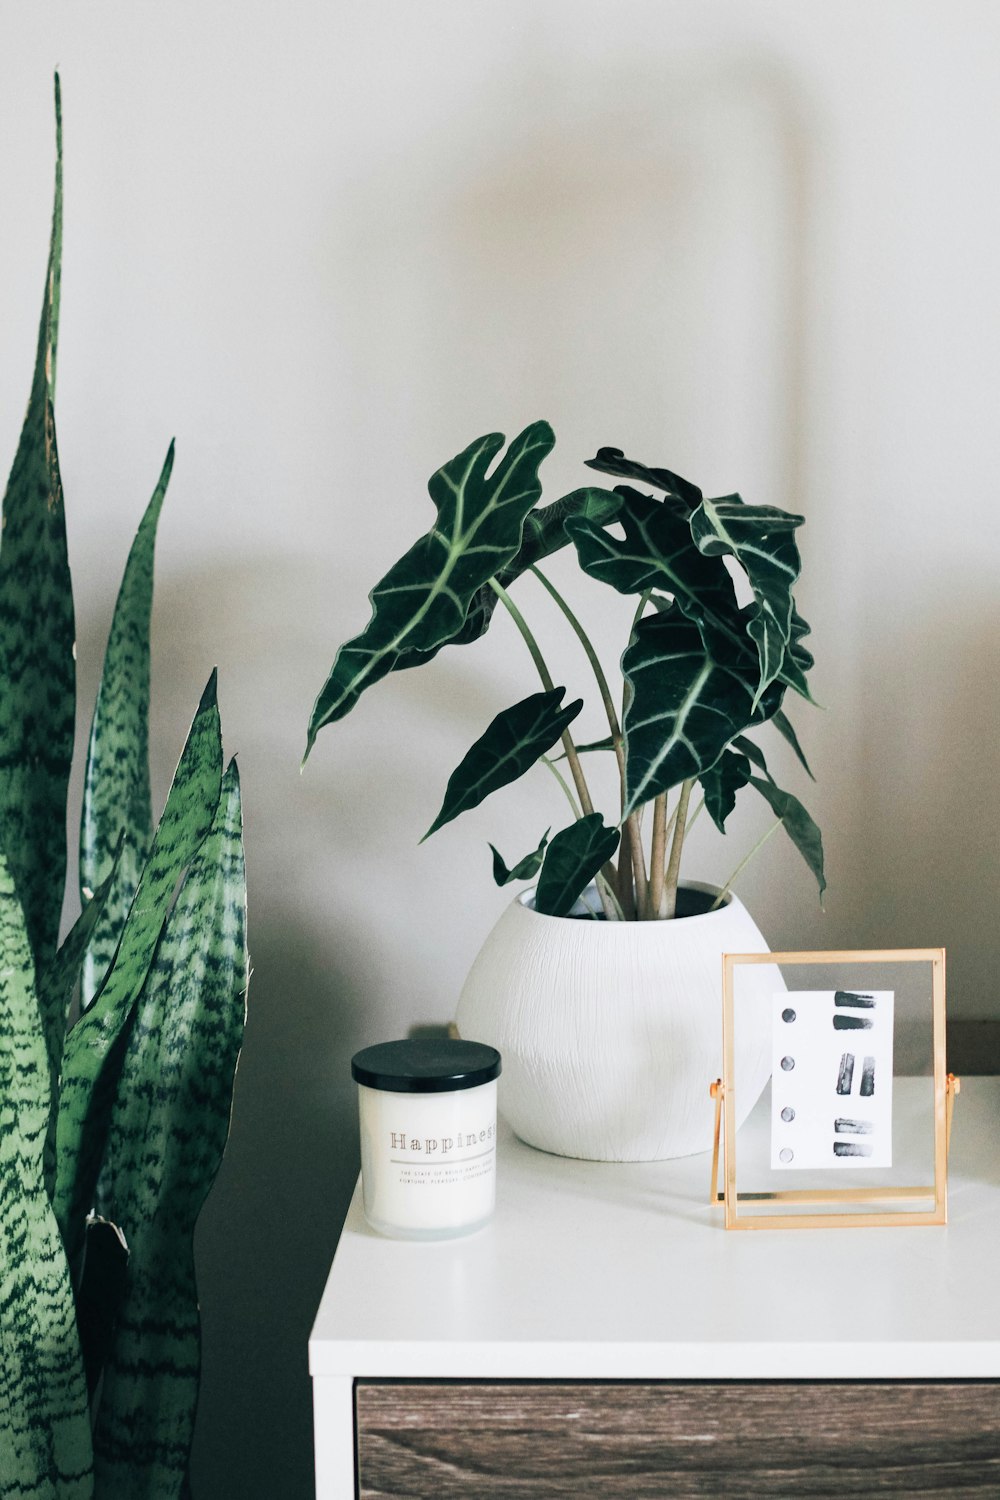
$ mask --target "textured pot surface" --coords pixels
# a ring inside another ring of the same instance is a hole
[[[457,1023],[462,1036],[495,1045],[503,1056],[499,1108],[518,1136],[528,1144],[559,1155],[599,1160],[640,1161],[685,1155],[711,1148],[714,1118],[709,1084],[722,1073],[721,960],[723,952],[767,952],[769,948],[743,904],[735,896],[714,912],[667,921],[618,923],[544,916],[533,911],[530,891],[517,898],[504,912],[474,962],[459,1000]],[[784,987],[778,969],[766,964],[741,970],[736,1040],[739,1093],[735,1105],[739,1124],[756,1102],[769,1077],[770,995]],[[709,892],[712,888],[691,883],[688,889]]]

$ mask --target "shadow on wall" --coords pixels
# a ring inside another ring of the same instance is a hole
[[[923,597],[919,619],[885,601],[878,627],[866,635],[873,645],[867,680],[859,689],[861,753],[857,756],[858,780],[853,789],[859,812],[850,860],[857,875],[848,897],[851,926],[859,944],[916,946],[943,945],[948,949],[948,1012],[954,1018],[986,1017],[997,1014],[997,912],[1000,907],[1000,878],[995,811],[996,789],[1000,776],[1000,687],[994,667],[1000,653],[1000,626],[995,597],[975,589],[967,575],[936,578]]]

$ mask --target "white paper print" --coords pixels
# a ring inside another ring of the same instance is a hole
[[[892,1116],[894,991],[837,990],[833,991],[783,991],[772,996],[772,1084],[771,1167],[780,1170],[890,1167],[892,1163]]]

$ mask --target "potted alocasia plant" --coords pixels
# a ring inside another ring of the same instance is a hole
[[[536,1121],[528,1118],[539,1072],[551,1076],[551,1051],[568,1055],[567,1016],[552,995],[568,983],[567,1007],[590,1019],[595,1009],[578,995],[584,972],[604,995],[603,1015],[622,1025],[621,976],[635,967],[615,929],[656,928],[660,937],[627,940],[652,955],[645,966],[654,972],[707,929],[711,951],[766,950],[762,938],[729,888],[707,891],[680,884],[685,835],[703,805],[721,833],[743,788],[762,796],[793,841],[824,890],[820,832],[798,798],[776,785],[753,731],[771,724],[807,765],[783,705],[789,690],[808,700],[806,627],[792,595],[801,568],[795,533],[803,518],[771,506],[747,505],[738,494],[711,500],[685,478],[603,447],[588,466],[619,481],[613,489],[586,486],[542,506],[539,466],[555,442],[549,425],[538,421],[505,446],[500,435],[481,437],[439,470],[428,483],[437,514],[433,525],[372,590],[369,625],[340,648],[312,712],[307,754],[320,728],[350,712],[363,691],[390,672],[426,663],[445,645],[471,643],[483,635],[498,604],[509,610],[540,677],[540,689],[498,713],[453,771],[428,835],[543,761],[562,784],[574,814],[566,826],[509,865],[494,848],[494,877],[499,883],[538,877],[533,893],[514,904],[475,965],[458,1012],[463,1031],[499,1046],[505,1055],[503,1108],[525,1139],[576,1155],[664,1155],[702,1143],[700,1129],[632,1129],[628,1142],[606,1145],[584,1128],[565,1099],[554,1109],[549,1092]],[[583,706],[553,681],[536,638],[510,592],[518,578],[532,572],[557,603],[589,660],[609,726],[598,745],[578,746],[570,727]],[[634,620],[621,658],[622,692],[616,695],[580,619],[540,566],[551,554],[571,544],[587,579],[635,598]],[[667,1084],[655,1049],[641,1090],[623,1075],[608,1076],[606,1040],[589,1037],[592,1061],[569,1073],[568,1093],[578,1098],[663,1091]],[[686,1053],[700,1091],[717,1065],[718,1016],[712,997],[693,1002],[706,1016],[702,1039],[693,1045],[687,1020],[663,1048]],[[620,803],[609,817],[593,808],[582,752],[613,753],[619,770]],[[540,967],[537,950],[543,929],[557,956]],[[552,1031],[546,1040],[523,1032],[527,1017]],[[672,1091],[678,1117],[692,1115],[675,1080]],[[540,994],[533,998],[522,989],[527,972],[535,972]],[[674,983],[690,991],[686,959]],[[609,985],[597,953],[612,954]],[[539,918],[601,918],[553,925]],[[740,605],[734,577],[741,578],[749,601]]]
[[[217,1171],[228,1133],[234,1075],[243,1033],[247,971],[240,791],[235,763],[224,772],[214,672],[199,704],[159,822],[153,828],[148,763],[149,636],[155,532],[173,461],[173,445],[132,545],[112,620],[87,753],[79,863],[81,916],[59,944],[67,862],[66,815],[75,721],[75,631],[54,410],[62,225],[62,130],[56,79],[57,159],[55,208],[36,362],[27,412],[4,499],[0,567],[0,1476],[0,1494],[35,1500],[163,1500],[189,1494],[188,1467],[198,1389],[200,1337],[193,1253],[194,1223]]]

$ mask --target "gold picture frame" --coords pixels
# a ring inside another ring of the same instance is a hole
[[[917,949],[800,951],[724,954],[723,959],[723,1073],[710,1088],[715,1102],[715,1129],[710,1202],[724,1205],[726,1230],[825,1228],[944,1226],[947,1222],[947,1157],[954,1100],[961,1081],[946,1072],[945,1011],[945,951],[942,947]],[[844,965],[853,968],[873,963],[886,964],[929,963],[931,968],[933,1075],[933,1183],[925,1185],[776,1190],[742,1193],[737,1186],[736,1111],[726,1108],[727,1099],[734,1099],[737,1085],[735,1035],[736,1018],[735,975],[740,965]],[[740,1204],[764,1202],[806,1206],[805,1211],[757,1213],[741,1211]],[[858,1212],[813,1212],[808,1205],[835,1204],[875,1205]],[[887,1211],[876,1206],[894,1202],[927,1202],[928,1208]],[[722,1152],[723,1190],[718,1189],[720,1143]]]

